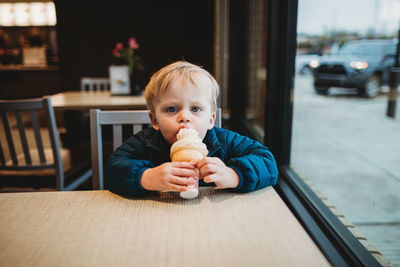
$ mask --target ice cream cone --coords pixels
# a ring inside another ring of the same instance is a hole
[[[182,161],[186,162],[190,162],[193,160],[198,160],[203,158],[204,156],[204,154],[202,152],[192,148],[188,147],[188,148],[177,149],[171,158],[172,161],[178,161],[182,162]]]
[[[177,135],[177,141],[171,146],[170,157],[173,162],[179,161],[180,162],[190,162],[193,160],[199,160],[207,156],[208,152],[206,145],[202,141],[197,132],[193,129],[181,129]],[[181,193],[181,197],[186,198],[195,198],[198,194],[198,177],[194,177],[196,178],[196,184],[192,186],[188,186],[188,190]]]

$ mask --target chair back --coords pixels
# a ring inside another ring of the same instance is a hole
[[[43,99],[21,100],[0,102],[0,111],[2,122],[2,131],[4,131],[6,139],[6,145],[2,137],[0,145],[0,170],[34,170],[39,169],[54,168],[57,179],[57,188],[62,189],[63,173],[59,148],[59,142],[57,136],[55,117],[50,98]],[[44,112],[49,136],[52,149],[54,162],[49,162],[44,153],[45,150],[38,117],[39,112]],[[32,128],[29,132],[25,126],[24,120],[31,120]],[[28,140],[33,131],[33,144],[29,146]],[[39,161],[33,161],[32,158],[39,159]],[[38,155],[31,154],[34,150]],[[31,147],[37,147],[32,151]],[[22,147],[22,153],[19,151]],[[15,120],[16,124],[12,121]]]
[[[38,170],[49,169],[53,169],[56,179],[56,186],[57,190],[72,190],[90,177],[92,171],[80,180],[78,179],[67,187],[64,185],[64,173],[61,155],[55,116],[50,98],[37,99],[18,100],[6,101],[0,101],[0,114],[2,123],[0,129],[1,133],[0,142],[0,174],[9,172],[10,171],[19,173],[29,171],[28,174]],[[39,119],[44,113],[45,128],[41,127]],[[49,138],[51,146],[51,153],[46,153],[50,150],[44,144]],[[45,132],[48,132],[48,136],[45,136]]]
[[[122,125],[133,125],[133,135],[143,129],[143,125],[150,125],[151,123],[148,113],[148,110],[116,111],[102,111],[98,109],[95,109],[90,111],[90,121],[91,143],[91,152],[93,176],[93,189],[104,190],[103,177],[103,151],[102,128],[103,125],[112,125],[113,131],[113,151],[123,143],[123,136]],[[221,109],[218,108],[216,116],[215,126],[221,127]]]
[[[110,89],[110,82],[108,78],[96,78],[88,77],[84,77],[82,78],[81,79],[81,91],[109,91]]]
[[[112,125],[113,133],[113,151],[123,143],[123,136],[122,125],[133,125],[133,134],[135,134],[142,129],[142,124],[151,124],[147,110],[121,111],[102,111],[98,109],[94,110],[90,110],[90,124],[92,165],[93,175],[93,189],[97,189],[104,190],[103,179],[103,163],[102,126],[107,125]]]

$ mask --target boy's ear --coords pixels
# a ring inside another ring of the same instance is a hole
[[[213,128],[214,126],[214,125],[216,118],[216,114],[214,111],[211,115],[210,119],[210,123],[208,128],[209,130]]]
[[[149,115],[151,122],[152,126],[155,130],[159,130],[161,128],[159,128],[155,114],[151,111],[149,111]]]

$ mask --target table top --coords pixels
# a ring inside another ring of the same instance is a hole
[[[330,266],[328,261],[272,187],[245,194],[208,188],[201,188],[199,197],[191,200],[182,200],[176,192],[162,193],[139,199],[122,197],[107,191],[38,192],[34,193],[0,193],[0,262],[5,266],[53,266],[57,265],[82,266]]]
[[[126,95],[111,95],[110,91],[67,91],[50,96],[54,109],[59,110],[76,110],[101,109],[147,109],[145,98],[143,95],[136,96]]]

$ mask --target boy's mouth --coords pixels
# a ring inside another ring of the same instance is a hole
[[[181,125],[176,133],[176,136],[178,134],[181,129],[187,129],[191,128],[187,125]]]

